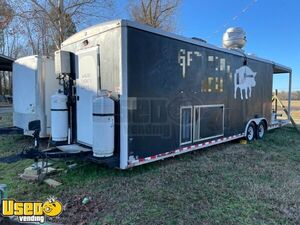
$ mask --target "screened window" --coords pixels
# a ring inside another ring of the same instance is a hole
[[[180,119],[181,131],[180,140],[181,144],[185,144],[193,142],[192,141],[192,108],[191,106],[189,107],[182,107],[181,110],[181,121]]]
[[[201,140],[209,139],[221,136],[225,135],[224,134],[224,105],[208,105],[204,106],[201,106],[200,116],[200,128],[199,126],[200,132],[199,136]]]

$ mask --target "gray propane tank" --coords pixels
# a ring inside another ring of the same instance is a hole
[[[59,90],[57,93],[51,96],[51,132],[52,140],[55,141],[67,141],[68,137],[68,115],[67,100],[67,96],[62,93]]]
[[[114,114],[115,112],[114,101],[106,95],[98,97],[93,101],[93,155],[96,157],[108,157],[113,155],[114,149],[115,122]]]

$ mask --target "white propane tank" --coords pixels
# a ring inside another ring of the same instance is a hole
[[[101,96],[96,98],[93,102],[93,155],[96,157],[108,157],[113,155],[114,149],[115,122],[114,115],[114,101],[107,96]]]
[[[52,140],[55,141],[67,141],[68,137],[68,115],[67,100],[67,96],[63,94],[58,91],[57,93],[51,96],[51,130]]]

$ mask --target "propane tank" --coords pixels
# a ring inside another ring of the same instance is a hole
[[[114,149],[115,122],[114,115],[114,101],[109,97],[104,95],[96,98],[93,102],[93,155],[96,157],[108,157],[113,155]]]
[[[67,100],[67,96],[65,95],[59,90],[57,93],[51,96],[51,126],[52,140],[55,141],[67,141],[68,137],[68,115]]]

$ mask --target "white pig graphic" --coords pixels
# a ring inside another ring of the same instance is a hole
[[[255,79],[256,73],[257,72],[253,72],[248,66],[243,66],[241,67],[235,71],[234,78],[234,87],[235,85],[234,92],[234,97],[236,100],[236,94],[238,87],[240,90],[241,98],[243,101],[243,89],[245,92],[245,99],[248,99],[248,89],[249,91],[249,99],[251,96],[252,87],[255,87],[256,83]]]

